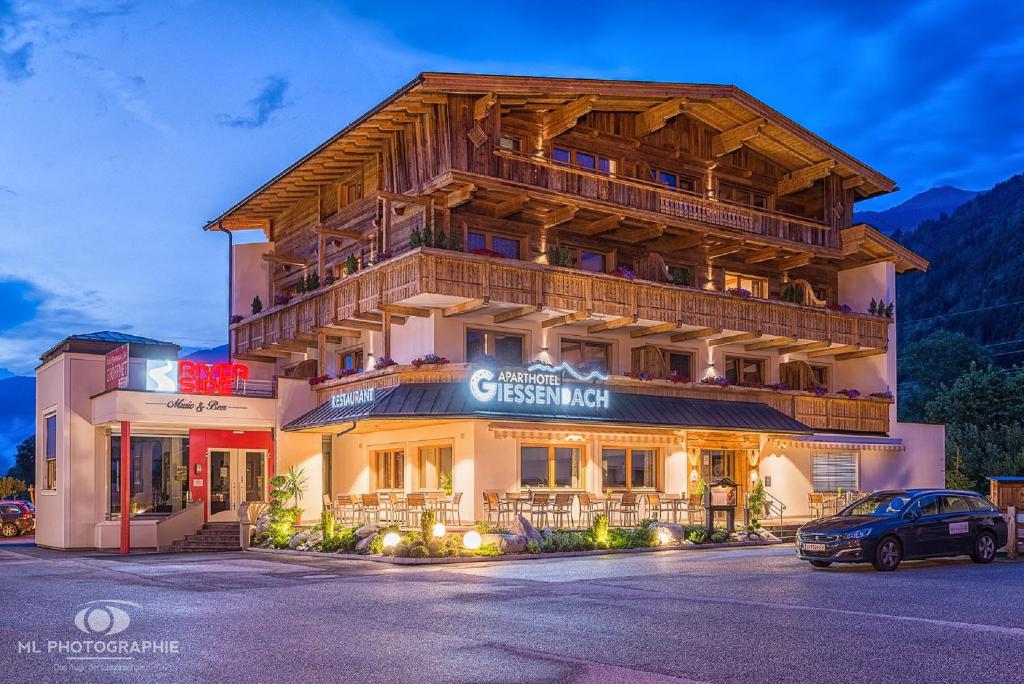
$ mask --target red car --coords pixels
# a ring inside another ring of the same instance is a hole
[[[25,534],[33,531],[35,527],[35,516],[30,504],[26,502],[17,500],[0,501],[0,536],[7,537],[14,537],[21,534]]]

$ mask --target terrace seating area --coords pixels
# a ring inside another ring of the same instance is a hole
[[[414,492],[381,492],[365,494],[337,495],[332,501],[329,495],[324,494],[324,507],[332,512],[337,522],[341,524],[356,524],[367,522],[382,525],[397,525],[403,528],[418,527],[421,514],[429,509],[434,511],[437,521],[449,526],[460,527],[463,523],[460,512],[462,492],[448,493],[441,490]]]
[[[511,491],[485,490],[482,494],[486,521],[499,527],[509,524],[512,519],[522,514],[536,527],[555,527],[562,528],[585,527],[591,525],[596,514],[608,515],[610,525],[618,527],[634,526],[644,519],[653,519],[662,522],[700,524],[704,523],[704,508],[699,494],[690,496],[652,492],[612,492],[596,495],[581,491],[561,491],[531,490],[515,492]]]
[[[834,515],[857,500],[867,495],[867,492],[851,491],[832,493],[808,493],[808,509],[812,518],[825,517]]]

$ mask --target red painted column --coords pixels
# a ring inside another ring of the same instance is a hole
[[[121,513],[120,524],[120,554],[126,554],[130,553],[131,537],[130,525],[131,477],[131,450],[130,421],[121,421],[120,459],[120,509]]]

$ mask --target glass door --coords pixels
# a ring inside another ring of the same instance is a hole
[[[209,466],[209,518],[215,521],[232,521],[237,520],[238,505],[242,502],[264,501],[267,497],[267,452],[262,450],[232,449],[212,449],[208,452]]]
[[[220,518],[234,510],[236,506],[231,475],[234,450],[226,450],[215,449],[209,451],[209,513],[211,518],[220,514]]]

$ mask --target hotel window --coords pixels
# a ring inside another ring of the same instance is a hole
[[[670,375],[674,375],[685,378],[693,378],[693,355],[690,353],[663,350],[663,356],[665,363]]]
[[[824,386],[827,390],[830,386],[829,381],[829,367],[821,365],[810,365],[810,374],[813,379],[814,384],[818,386]]]
[[[765,383],[765,363],[764,359],[749,358],[726,356],[725,361],[725,376],[731,384],[748,384],[761,385]]]
[[[524,488],[580,488],[580,478],[582,451],[581,447],[571,447],[539,445],[535,446],[522,446],[520,452],[520,485]]]
[[[701,450],[701,475],[706,481],[717,480],[723,478],[728,478],[735,481],[736,477],[736,467],[737,455],[735,451],[729,450],[706,450]]]
[[[561,339],[560,356],[561,361],[576,367],[586,366],[595,370],[599,370],[606,374],[611,373],[611,347],[609,343],[593,342],[582,340],[566,339]]]
[[[812,457],[812,480],[814,492],[837,492],[841,487],[843,491],[858,491],[858,480],[857,456],[853,453],[815,453]]]
[[[697,182],[695,178],[684,176],[673,172],[657,169],[651,169],[651,180],[657,183],[673,189],[683,190],[689,192],[696,192]]]
[[[725,289],[729,290],[737,288],[741,288],[750,292],[753,297],[762,298],[766,298],[768,293],[768,283],[767,278],[757,277],[739,273],[726,272],[725,277]]]
[[[446,484],[450,486],[452,473],[452,446],[425,446],[418,449],[417,485],[420,490],[439,490],[444,488]]]
[[[552,158],[554,162],[590,170],[605,174],[616,173],[616,160],[587,152],[557,146],[552,148]]]
[[[591,249],[569,246],[562,246],[562,249],[567,250],[571,253],[573,266],[579,269],[599,273],[607,272],[612,253]]]
[[[505,150],[516,152],[521,151],[521,139],[503,135],[499,137],[499,148]]]
[[[480,362],[487,356],[493,357],[496,362],[502,365],[516,366],[524,364],[524,336],[520,335],[485,330],[469,329],[466,333],[466,359],[468,363]]]
[[[46,467],[45,472],[44,489],[49,490],[55,490],[57,483],[57,462],[56,458],[57,442],[56,415],[45,416],[45,435],[44,439],[45,465]]]
[[[404,479],[405,457],[404,450],[398,449],[396,450],[383,450],[373,452],[375,490],[404,490]]]
[[[471,253],[478,250],[488,250],[498,253],[504,258],[517,260],[521,258],[522,248],[521,239],[476,229],[469,229],[466,234],[466,250]]]
[[[718,195],[720,199],[732,202],[760,208],[767,208],[767,195],[748,189],[730,185],[720,182],[719,187]]]
[[[130,497],[131,509],[130,514],[166,515],[184,509],[188,487],[188,476],[189,438],[184,435],[155,435],[131,434],[130,441],[131,487]],[[109,511],[112,516],[121,514],[121,435],[111,435],[109,452],[110,496]]]
[[[364,365],[364,356],[362,348],[346,350],[339,353],[338,368],[339,372],[352,369],[362,372]]]
[[[333,475],[333,440],[332,435],[322,435],[322,493],[327,496],[333,501],[332,487]]]
[[[602,469],[603,479],[602,488],[606,491],[610,489],[619,489],[656,488],[657,449],[616,448],[603,448],[602,453]]]

